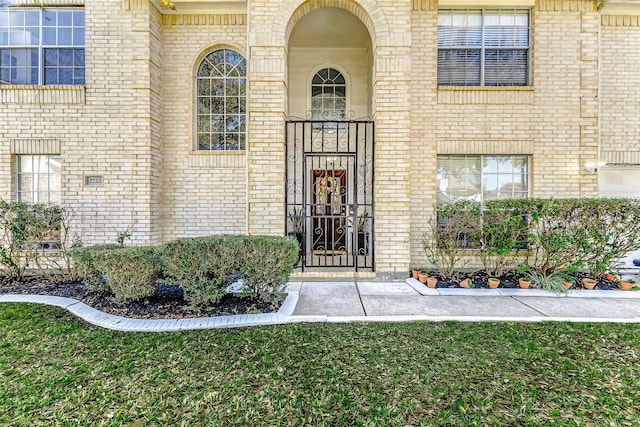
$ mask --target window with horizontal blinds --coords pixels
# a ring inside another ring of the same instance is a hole
[[[524,86],[528,84],[530,38],[529,11],[517,9],[498,9],[466,10],[453,9],[449,10],[439,10],[438,23],[438,85],[445,86]]]

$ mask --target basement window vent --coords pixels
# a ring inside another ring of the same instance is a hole
[[[95,176],[85,176],[84,179],[84,183],[85,187],[102,187],[103,185],[103,176],[97,176],[93,175]]]

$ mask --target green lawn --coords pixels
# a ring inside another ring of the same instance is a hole
[[[432,323],[392,324],[308,324],[242,329],[153,334],[111,332],[87,325],[60,309],[22,304],[0,304],[0,425],[172,425],[241,425],[409,426],[414,425],[561,425],[640,425],[640,325],[533,323],[512,324]]]

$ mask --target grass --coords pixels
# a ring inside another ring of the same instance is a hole
[[[36,426],[41,425],[131,425],[219,425],[223,426],[286,425],[340,426],[499,425],[556,426],[579,425],[639,425],[640,417],[640,325],[622,324],[511,323],[310,324],[159,334],[123,333],[103,330],[85,324],[58,308],[21,304],[0,304],[0,425]]]

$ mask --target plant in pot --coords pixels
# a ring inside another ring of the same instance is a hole
[[[594,279],[590,278],[583,278],[581,282],[583,287],[583,288],[591,290],[592,288],[593,290],[596,285],[596,281]]]
[[[419,275],[422,271],[421,269],[417,268],[413,268],[410,270],[413,278],[417,280],[419,279]]]
[[[299,246],[299,250],[298,261],[299,262],[302,256],[303,250],[303,221],[302,208],[294,208],[288,218],[289,230],[288,235],[295,237],[297,241]]]
[[[471,279],[467,278],[467,279],[462,280],[459,284],[461,288],[471,289],[475,288],[475,284],[473,283]]]
[[[436,288],[438,280],[437,277],[431,276],[430,275],[427,279],[427,286],[430,288]]]
[[[531,285],[531,277],[527,276],[519,278],[519,284],[520,288],[524,289],[528,289]]]
[[[613,272],[610,271],[610,272],[605,273],[605,279],[610,281],[617,282],[619,281],[618,275]]]
[[[364,210],[363,214],[359,215],[357,219],[356,227],[357,233],[358,255],[369,255],[369,229],[368,231],[369,214],[367,210]]]
[[[499,279],[494,277],[490,277],[489,279],[488,277],[488,284],[490,289],[497,289],[500,283],[500,281]]]
[[[624,280],[621,280],[619,281],[619,285],[621,290],[628,290],[632,289],[635,285],[635,280],[633,279],[628,279]]]
[[[425,270],[419,273],[418,275],[418,279],[421,283],[426,284],[430,273],[430,270],[426,269]]]
[[[527,274],[531,269],[528,265],[524,264],[520,264],[517,268],[517,273],[521,276],[519,279],[519,284],[520,288],[524,289],[528,289],[531,285],[532,281],[531,277]]]

